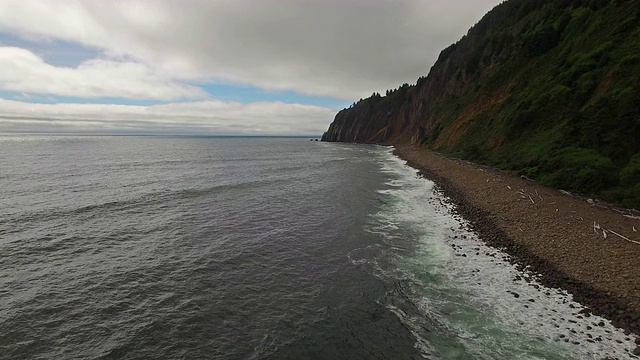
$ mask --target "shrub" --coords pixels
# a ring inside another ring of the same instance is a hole
[[[591,149],[577,148],[566,148],[550,159],[543,166],[543,171],[549,175],[543,177],[543,181],[548,184],[557,187],[588,194],[596,192],[611,184],[615,183],[617,179],[614,163],[608,158]]]
[[[542,55],[554,48],[559,42],[561,38],[559,31],[552,26],[546,26],[542,27],[538,27],[526,35],[524,41],[524,46],[527,53],[530,57],[534,57]]]
[[[627,166],[621,170],[620,175],[620,179],[621,185],[626,186],[634,186],[640,182],[640,154],[637,154],[632,158]]]
[[[576,99],[579,104],[584,104],[590,97],[593,91],[596,87],[598,83],[598,76],[593,70],[584,74],[577,80],[576,85]]]

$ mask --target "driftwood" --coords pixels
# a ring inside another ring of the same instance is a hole
[[[612,230],[608,229],[601,228],[601,226],[594,221],[593,226],[594,232],[597,233],[597,230],[601,230],[603,234],[603,238],[607,240],[607,231],[621,238],[622,239],[635,244],[639,244],[640,246],[640,242],[638,241],[633,240]],[[634,226],[632,231],[636,232],[636,230]]]
[[[523,198],[527,198],[528,197],[531,202],[535,205],[535,202],[531,196],[532,195],[527,194],[524,189],[520,189],[517,193],[518,194]]]
[[[636,244],[640,244],[640,242],[632,240],[614,231],[610,230],[608,231],[610,232],[625,240]]]

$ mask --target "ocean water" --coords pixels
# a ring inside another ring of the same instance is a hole
[[[419,177],[386,147],[311,142],[307,139],[0,135],[0,359],[458,359],[632,359],[633,340],[598,317],[580,314],[581,306],[560,290],[542,288],[531,274],[520,274],[501,253],[482,244],[429,181]]]

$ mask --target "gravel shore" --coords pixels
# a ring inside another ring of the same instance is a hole
[[[397,146],[395,153],[423,175],[436,183],[440,190],[452,200],[458,211],[487,244],[502,249],[513,257],[516,263],[539,274],[541,282],[547,286],[565,289],[573,295],[574,299],[587,307],[593,313],[609,319],[618,327],[640,336],[640,213],[615,208],[603,203],[542,186],[533,181],[508,174],[492,168],[446,157],[421,147]]]

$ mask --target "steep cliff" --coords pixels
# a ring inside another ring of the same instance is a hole
[[[339,112],[322,139],[328,141],[397,144],[419,144],[475,161],[488,163],[532,177],[545,184],[598,197],[627,206],[640,206],[640,49],[640,0],[509,0],[495,7],[458,42],[443,50],[427,76],[419,78],[415,85],[405,84],[381,97],[377,94]]]

